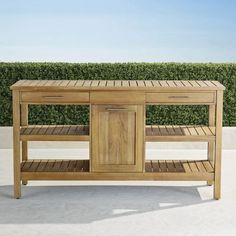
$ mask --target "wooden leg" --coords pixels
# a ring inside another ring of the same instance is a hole
[[[216,106],[214,105],[209,105],[209,111],[208,120],[209,126],[215,126],[215,122]],[[215,142],[208,142],[208,160],[214,162],[214,158],[215,146]],[[213,181],[207,181],[207,185],[211,186],[213,183]]]
[[[28,125],[28,104],[21,104],[21,125],[24,126]],[[26,141],[22,141],[22,159],[23,161],[27,161],[28,159],[28,142]],[[27,185],[28,181],[26,180],[22,180],[22,183],[23,185]]]
[[[214,164],[214,160],[215,146],[215,141],[213,142],[208,142],[208,160],[213,162],[213,166]],[[208,180],[210,181],[207,181],[207,185],[211,186],[213,185],[213,181],[212,180]]]
[[[215,171],[214,190],[214,197],[216,200],[220,199],[221,195],[221,164],[222,144],[222,123],[223,103],[223,91],[217,91],[217,96],[216,115],[216,133],[215,152]]]
[[[13,154],[14,162],[13,160],[14,166],[14,194],[15,198],[19,199],[21,196],[21,181],[20,162],[20,155],[21,157],[20,148],[20,109],[19,96],[19,92],[17,91],[13,91]]]
[[[28,159],[28,145],[27,141],[23,141],[22,144],[22,159],[23,161],[27,161]],[[25,185],[29,184],[28,183],[28,181],[26,180],[22,180],[22,184]]]

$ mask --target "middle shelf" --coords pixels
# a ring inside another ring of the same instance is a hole
[[[150,126],[146,126],[146,136],[145,140],[151,142],[164,141],[195,141],[202,142],[211,141],[215,140],[215,127],[188,125],[185,126],[181,125],[151,125]]]
[[[30,126],[25,126],[21,127],[20,132],[20,139],[23,141],[88,141],[90,140],[89,131],[89,126],[87,125],[28,125]]]
[[[90,137],[89,126],[87,125],[30,125],[28,126],[22,126],[20,132],[20,139],[23,141],[89,141]],[[146,127],[145,141],[151,142],[162,141],[211,141],[215,140],[215,127],[201,126],[192,126],[166,125],[168,126],[160,125],[151,125]]]

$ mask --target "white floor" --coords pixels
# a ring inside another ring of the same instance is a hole
[[[222,199],[218,201],[212,199],[213,189],[202,182],[91,182],[30,182],[28,186],[22,186],[22,199],[18,200],[13,198],[12,177],[12,150],[0,149],[0,236],[37,235],[52,235],[105,236],[137,236],[178,235],[182,236],[187,235],[205,235],[210,236],[225,235],[229,236],[236,235],[236,186],[235,182],[236,176],[236,151],[223,151],[222,186]],[[36,150],[31,150],[32,156],[49,155],[49,150]],[[183,156],[190,157],[188,151],[178,151]],[[71,152],[67,150],[60,150],[59,156]],[[198,156],[198,152],[191,153],[191,157]]]

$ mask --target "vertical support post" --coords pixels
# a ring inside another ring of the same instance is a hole
[[[23,126],[27,126],[28,124],[28,104],[21,104],[21,125]],[[28,142],[26,141],[22,141],[22,159],[23,161],[27,161],[28,159]],[[28,181],[26,180],[22,180],[22,184],[27,185]]]
[[[136,135],[135,140],[136,143],[137,141],[136,148],[135,157],[136,163],[139,169],[141,169],[142,172],[144,172],[145,168],[145,130],[146,132],[145,127],[146,127],[144,122],[146,122],[145,115],[145,108],[146,108],[144,104],[141,104],[137,105],[137,114],[136,116],[137,122],[135,134]],[[142,148],[138,150],[137,147],[141,147]],[[143,150],[141,154],[139,150]],[[141,128],[140,132],[137,130]]]
[[[216,109],[216,105],[209,105],[209,111],[208,120],[209,126],[215,126],[215,121]],[[215,144],[215,141],[208,142],[208,160],[213,162],[214,163]],[[213,181],[207,181],[207,183],[210,187],[211,186]]]
[[[92,106],[90,102],[89,107],[89,172],[93,171],[92,170]]]
[[[216,200],[220,199],[221,195],[221,165],[222,145],[222,129],[223,109],[223,91],[217,91],[216,110],[216,133],[215,152],[215,165],[214,190],[214,197]]]
[[[20,148],[20,106],[19,91],[13,90],[13,150],[14,176],[14,197],[18,199],[21,197],[21,178],[20,161],[21,157]]]
[[[142,160],[143,162],[143,166],[142,171],[145,172],[145,168],[146,152],[146,143],[145,139],[146,135],[146,105],[144,102],[143,107],[143,156]]]

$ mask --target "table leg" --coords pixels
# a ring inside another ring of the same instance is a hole
[[[209,105],[209,116],[208,120],[209,126],[211,126],[215,127],[215,122],[216,106],[214,105]],[[215,141],[213,142],[208,142],[208,160],[213,162],[214,164],[214,159],[215,145]],[[210,187],[213,183],[213,181],[207,181],[207,183]]]
[[[217,91],[217,95],[216,114],[216,133],[215,152],[215,171],[214,190],[214,197],[216,200],[220,199],[221,195],[221,165],[222,145],[222,126],[223,106],[223,91]]]
[[[21,125],[23,126],[27,126],[28,124],[28,104],[21,104]],[[28,159],[28,142],[26,141],[22,141],[22,159],[23,161],[27,161]],[[28,181],[26,180],[22,180],[22,184],[25,185],[27,185]]]
[[[21,196],[21,179],[20,160],[21,156],[20,149],[20,109],[19,92],[17,91],[13,91],[13,155],[14,161],[13,159],[14,167],[14,194],[15,198],[19,199]]]

